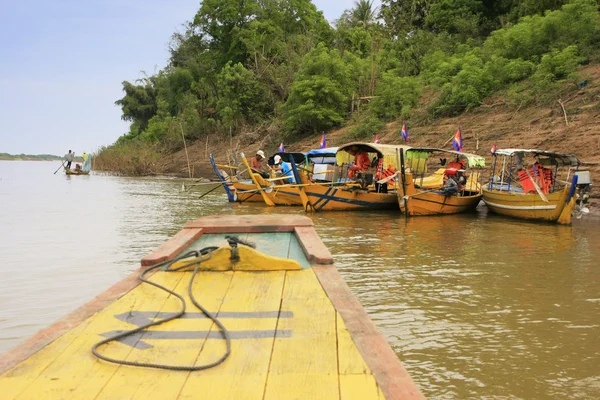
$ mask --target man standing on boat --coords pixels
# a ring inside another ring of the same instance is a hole
[[[71,165],[72,162],[74,158],[74,154],[71,149],[69,152],[65,157],[66,162],[67,160],[66,169],[70,169]]]
[[[253,171],[259,174],[264,178],[269,178],[269,174],[268,173],[264,171],[264,167],[262,163],[265,158],[266,158],[264,153],[262,150],[258,150],[256,154],[256,156],[251,159],[250,160],[250,166]]]

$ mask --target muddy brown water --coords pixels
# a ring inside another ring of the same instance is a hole
[[[426,396],[433,399],[600,399],[600,221],[597,216],[577,221],[571,226],[529,223],[488,214],[482,205],[473,214],[405,219],[396,212],[333,212],[312,215],[318,233],[334,256],[337,268]],[[139,259],[179,230],[187,220],[214,214],[304,213],[298,208],[268,208],[260,204],[229,204],[221,189],[197,200],[209,187],[181,193],[181,180],[158,178],[128,178],[98,175],[67,177],[61,171],[53,175],[58,163],[0,161],[0,354],[5,352],[111,286],[137,268]]]

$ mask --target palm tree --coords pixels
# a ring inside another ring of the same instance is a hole
[[[365,27],[375,22],[376,16],[378,11],[378,7],[373,7],[374,0],[357,0],[351,14],[353,24]]]

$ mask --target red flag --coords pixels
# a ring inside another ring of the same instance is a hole
[[[496,152],[497,148],[495,144],[494,143],[491,149],[491,153],[493,156]]]
[[[380,144],[380,142],[377,134],[376,134],[374,139],[374,143],[376,144]]]

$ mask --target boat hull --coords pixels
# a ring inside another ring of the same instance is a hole
[[[408,214],[412,216],[451,214],[466,212],[474,209],[478,204],[482,198],[481,194],[469,196],[451,196],[436,192],[429,192],[418,194],[405,200],[399,193],[398,200],[401,212],[406,213],[408,207]]]
[[[483,199],[490,211],[497,214],[523,219],[565,223],[571,223],[570,215],[575,203],[575,197],[571,198],[567,205],[567,201],[569,190],[567,186],[563,191],[551,193],[546,195],[548,202],[544,202],[538,194],[534,193],[520,193],[492,190],[487,187],[483,189]]]
[[[395,193],[381,193],[369,192],[341,186],[331,186],[314,184],[306,186],[303,189],[307,196],[308,200],[314,211],[340,211],[363,210],[398,209],[397,197]]]
[[[89,172],[86,172],[69,169],[65,169],[66,176],[67,175],[89,175]]]
[[[248,183],[235,181],[231,183],[235,189],[235,197],[238,202],[262,202],[263,200],[260,193],[256,191],[256,185],[253,183]]]
[[[415,216],[433,215],[454,214],[469,211],[475,208],[481,200],[482,196],[481,191],[476,183],[469,185],[469,187],[473,187],[474,191],[464,193],[471,193],[468,195],[449,195],[440,191],[434,191],[441,186],[438,186],[434,189],[425,190],[422,188],[416,188],[415,183],[418,179],[413,180],[412,174],[406,172],[405,177],[407,184],[405,188],[402,184],[400,180],[397,184],[397,199],[401,212],[406,215]],[[442,180],[437,183],[442,183]]]

